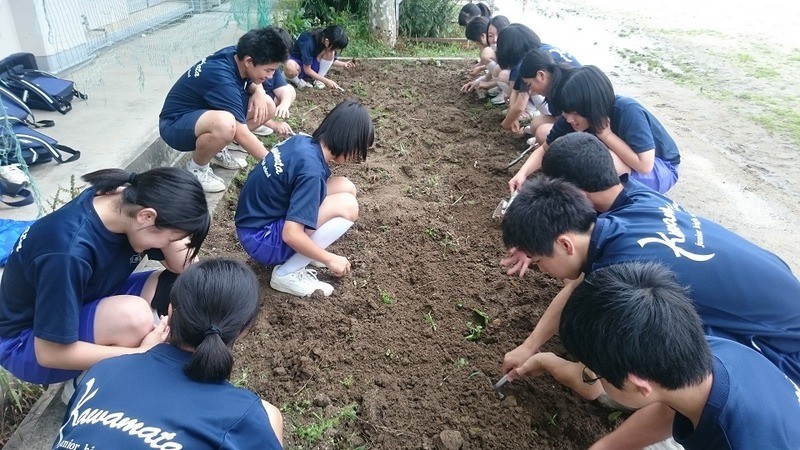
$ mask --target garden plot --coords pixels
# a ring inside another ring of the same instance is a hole
[[[505,165],[523,149],[523,141],[499,130],[500,110],[459,92],[469,63],[409,62],[382,63],[366,62],[336,78],[347,92],[307,90],[299,93],[291,121],[295,131],[312,132],[330,108],[347,96],[356,96],[369,108],[376,125],[376,143],[366,162],[334,167],[333,174],[350,177],[359,190],[360,220],[333,250],[348,257],[354,268],[350,277],[334,281],[334,296],[300,299],[269,289],[270,269],[249,261],[261,280],[262,312],[249,334],[236,345],[237,364],[232,378],[282,408],[286,422],[286,448],[445,448],[486,449],[532,448],[539,449],[585,448],[610,429],[619,416],[613,411],[581,400],[547,376],[506,384],[503,401],[496,398],[491,384],[499,379],[503,354],[522,342],[562,283],[534,271],[522,279],[507,276],[498,264],[504,253],[499,225],[490,217],[500,198],[507,194]],[[204,246],[203,257],[222,256],[247,260],[236,239],[232,217],[237,189],[235,184],[216,212],[211,234]],[[545,350],[564,353],[556,339]],[[323,268],[319,276],[326,281],[333,279]]]

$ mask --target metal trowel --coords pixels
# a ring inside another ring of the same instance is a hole
[[[492,215],[492,219],[497,220],[502,219],[507,209],[515,199],[517,195],[517,191],[513,192],[508,200],[504,199],[499,202]]]
[[[499,400],[503,400],[506,396],[502,393],[502,389],[504,385],[508,382],[508,374],[505,374],[499,381],[492,386],[496,396]]]

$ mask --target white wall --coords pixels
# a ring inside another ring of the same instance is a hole
[[[0,0],[0,59],[13,53],[20,52],[21,50],[21,46],[18,37],[14,19],[12,15],[10,3],[16,0]]]

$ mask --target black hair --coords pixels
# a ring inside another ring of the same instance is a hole
[[[487,17],[487,18],[491,16],[491,12],[490,8],[486,5],[482,3],[466,3],[461,9],[458,16],[458,24],[463,27],[467,25],[472,18],[480,16]]]
[[[665,266],[652,262],[627,262],[599,269],[589,274],[570,296],[562,312],[560,323],[560,338],[566,350],[590,369],[620,390],[629,373],[673,390],[699,384],[711,373],[713,362],[711,352],[704,335],[701,320],[688,297],[686,289],[677,282],[675,274]]]
[[[497,41],[497,63],[503,69],[509,69],[519,64],[526,53],[530,50],[541,47],[541,41],[538,35],[525,25],[514,23],[509,25],[498,34]]]
[[[489,27],[494,26],[496,30],[498,35],[503,30],[510,25],[510,21],[506,16],[502,15],[498,15],[489,19],[487,25],[486,32],[488,41]]]
[[[515,248],[530,255],[539,256],[549,256],[553,254],[555,241],[560,235],[571,232],[580,233],[588,233],[596,220],[596,213],[592,205],[578,188],[563,180],[537,176],[525,182],[519,190],[515,199],[508,208],[502,220],[503,241],[507,248]]]
[[[563,179],[575,185],[582,190],[588,192],[600,192],[620,184],[619,176],[614,165],[613,159],[607,147],[593,134],[582,132],[573,132],[558,138],[552,142],[543,157],[541,169],[544,174],[550,177]]]
[[[591,131],[600,130],[607,126],[612,114],[615,95],[613,86],[609,78],[596,66],[589,65],[576,68],[553,95],[554,105],[563,112],[576,113],[587,119]]]
[[[251,269],[240,261],[229,259],[208,259],[193,264],[177,278],[171,292],[172,311],[169,321],[170,331],[168,342],[173,345],[194,347],[195,351],[190,360],[183,368],[185,374],[193,380],[201,382],[219,382],[229,378],[233,367],[233,358],[230,349],[239,336],[252,325],[257,316],[260,299],[257,278]]]
[[[348,159],[355,155],[361,160],[367,159],[367,149],[374,143],[374,126],[367,108],[357,101],[352,99],[346,99],[332,109],[323,120],[319,127],[314,131],[312,138],[317,142],[325,144],[334,157],[345,155]]]
[[[486,43],[481,41],[481,37],[485,35],[488,24],[488,21],[485,17],[479,16],[471,19],[469,23],[466,25],[465,32],[465,37],[469,40],[482,45]]]
[[[293,41],[288,32],[282,28],[275,26],[269,26],[264,28],[251,30],[241,36],[237,44],[236,55],[241,62],[247,56],[251,57],[255,65],[261,65],[279,62],[286,62],[293,45]]]
[[[186,232],[190,239],[188,246],[190,250],[186,260],[193,258],[197,255],[210,227],[210,216],[204,191],[197,178],[184,169],[173,167],[162,167],[137,174],[120,169],[103,169],[81,176],[87,182],[100,194],[111,193],[120,187],[127,186],[121,193],[122,208],[130,207],[130,214],[134,215],[140,208],[152,208],[156,211],[155,226],[160,229],[172,229]]]
[[[315,56],[321,52],[325,48],[324,43],[324,39],[328,39],[331,50],[343,50],[349,45],[349,39],[343,27],[336,25],[331,25],[324,28],[318,28],[310,31],[315,47],[314,52]]]

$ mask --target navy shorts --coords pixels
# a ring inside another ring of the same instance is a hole
[[[177,117],[169,118],[161,118],[159,122],[159,129],[160,135],[167,145],[179,151],[188,152],[195,150],[197,137],[195,133],[195,126],[201,115],[208,110],[196,110]]]
[[[256,261],[264,265],[271,265],[280,264],[286,261],[296,252],[282,240],[282,231],[285,223],[285,219],[279,219],[262,228],[250,228],[236,227],[237,236],[243,248],[248,255]]]
[[[649,174],[644,174],[634,171],[631,172],[630,177],[646,185],[657,192],[664,194],[677,182],[679,177],[678,170],[678,166],[655,157],[653,168]]]
[[[79,376],[83,370],[68,370],[48,368],[39,365],[35,355],[33,329],[26,329],[18,336],[11,338],[0,338],[0,364],[14,376],[26,382],[41,384],[49,384],[65,381]],[[95,342],[94,331],[95,315],[98,306],[103,299],[99,299],[82,305],[79,318],[78,340],[91,343]],[[145,283],[153,271],[133,273],[112,295],[140,295]]]

